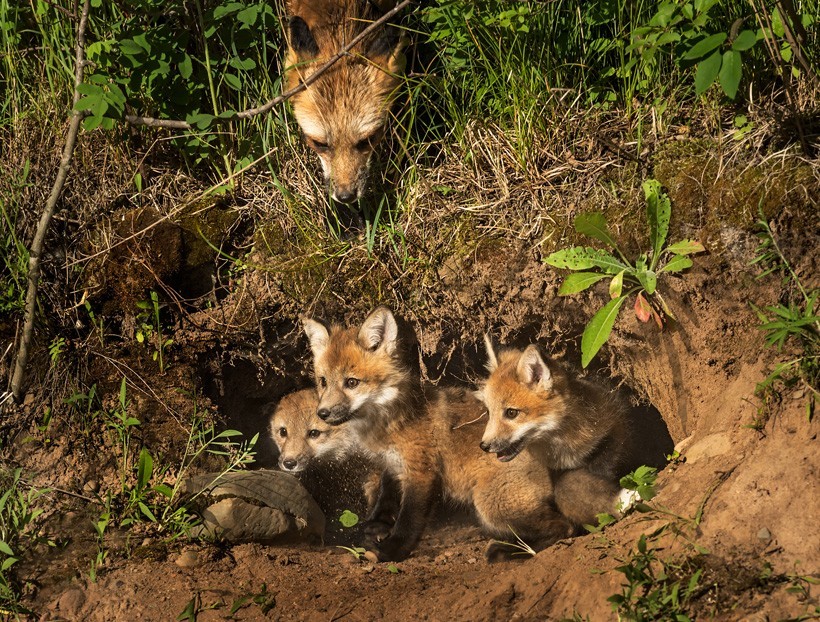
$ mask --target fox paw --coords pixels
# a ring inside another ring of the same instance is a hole
[[[391,532],[393,526],[383,521],[373,519],[375,520],[369,520],[363,523],[363,530],[366,536],[375,543],[378,543],[388,538]]]
[[[377,556],[379,561],[383,562],[392,561],[401,561],[408,557],[411,551],[406,546],[404,542],[398,540],[393,537],[388,537],[380,541],[374,543],[373,549]]]

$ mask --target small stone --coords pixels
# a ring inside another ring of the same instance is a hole
[[[153,544],[154,543],[154,539],[149,537],[147,537],[143,539],[142,544],[143,547],[147,547]]]
[[[456,554],[455,551],[449,550],[444,552],[444,556],[448,558],[452,557]]]
[[[87,493],[94,493],[98,491],[100,486],[98,481],[91,479],[86,482],[83,487],[83,491]]]
[[[441,554],[434,558],[434,563],[439,564],[446,564],[447,562],[447,558],[445,555]]]
[[[757,535],[758,539],[766,542],[770,541],[772,537],[770,532],[765,526],[758,531]]]
[[[84,593],[82,590],[74,588],[66,591],[59,599],[57,607],[61,614],[69,618],[75,618],[83,606],[86,598]]]
[[[362,570],[366,573],[372,573],[375,569],[375,565],[371,563],[366,565],[362,567]]]
[[[182,568],[192,568],[198,565],[199,560],[197,551],[191,550],[184,550],[175,561],[176,565]]]
[[[472,558],[467,559],[467,563],[470,564],[475,564],[477,561],[478,560],[474,557],[470,557]]]
[[[378,557],[376,553],[372,551],[366,551],[363,555],[363,557],[367,560],[372,563],[378,563]]]

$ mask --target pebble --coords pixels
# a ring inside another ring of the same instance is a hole
[[[83,491],[87,493],[94,493],[98,491],[100,486],[98,481],[91,479],[86,482],[83,487]]]
[[[184,550],[179,556],[174,563],[178,566],[182,568],[192,568],[198,565],[199,561],[197,551],[191,550]]]
[[[143,547],[147,547],[153,544],[154,543],[154,539],[149,537],[147,537],[143,539],[142,544]]]
[[[378,563],[378,557],[376,553],[372,551],[366,551],[363,555],[364,558],[370,562],[374,563]]]
[[[766,542],[770,541],[772,537],[770,532],[765,526],[758,531],[757,535],[758,539]]]
[[[467,563],[470,564],[475,564],[477,561],[478,560],[474,557],[470,557],[472,558],[467,559]]]

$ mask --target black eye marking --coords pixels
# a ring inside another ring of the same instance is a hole
[[[281,427],[278,432],[280,437],[284,438],[288,436],[287,430],[285,427]]]
[[[310,429],[308,433],[308,437],[312,439],[317,438],[321,435],[320,431],[316,429]]]
[[[504,417],[511,420],[516,418],[520,413],[521,412],[519,409],[511,408],[507,408],[504,412]]]
[[[322,388],[326,388],[327,386],[327,382],[325,377],[320,377],[320,385]]]

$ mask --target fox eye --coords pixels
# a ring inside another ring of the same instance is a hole
[[[359,385],[360,381],[359,379],[354,378],[350,377],[352,378],[347,378],[345,381],[345,387],[349,389],[353,389],[357,387]]]
[[[365,151],[373,148],[376,143],[379,139],[382,130],[380,129],[370,134],[368,137],[367,137],[359,141],[354,145],[355,149],[361,151]]]
[[[322,388],[326,388],[327,386],[327,382],[325,377],[320,377],[319,382],[320,380],[320,385]]]
[[[278,431],[280,437],[284,438],[288,436],[287,430],[285,427],[281,427]]]
[[[323,152],[327,151],[330,147],[328,143],[313,138],[307,137],[307,141],[313,148],[319,152]]]
[[[504,412],[504,417],[511,420],[516,418],[520,413],[521,412],[519,409],[511,408],[507,408]]]
[[[314,439],[319,437],[321,434],[320,430],[316,429],[310,429],[308,433],[308,438]]]

